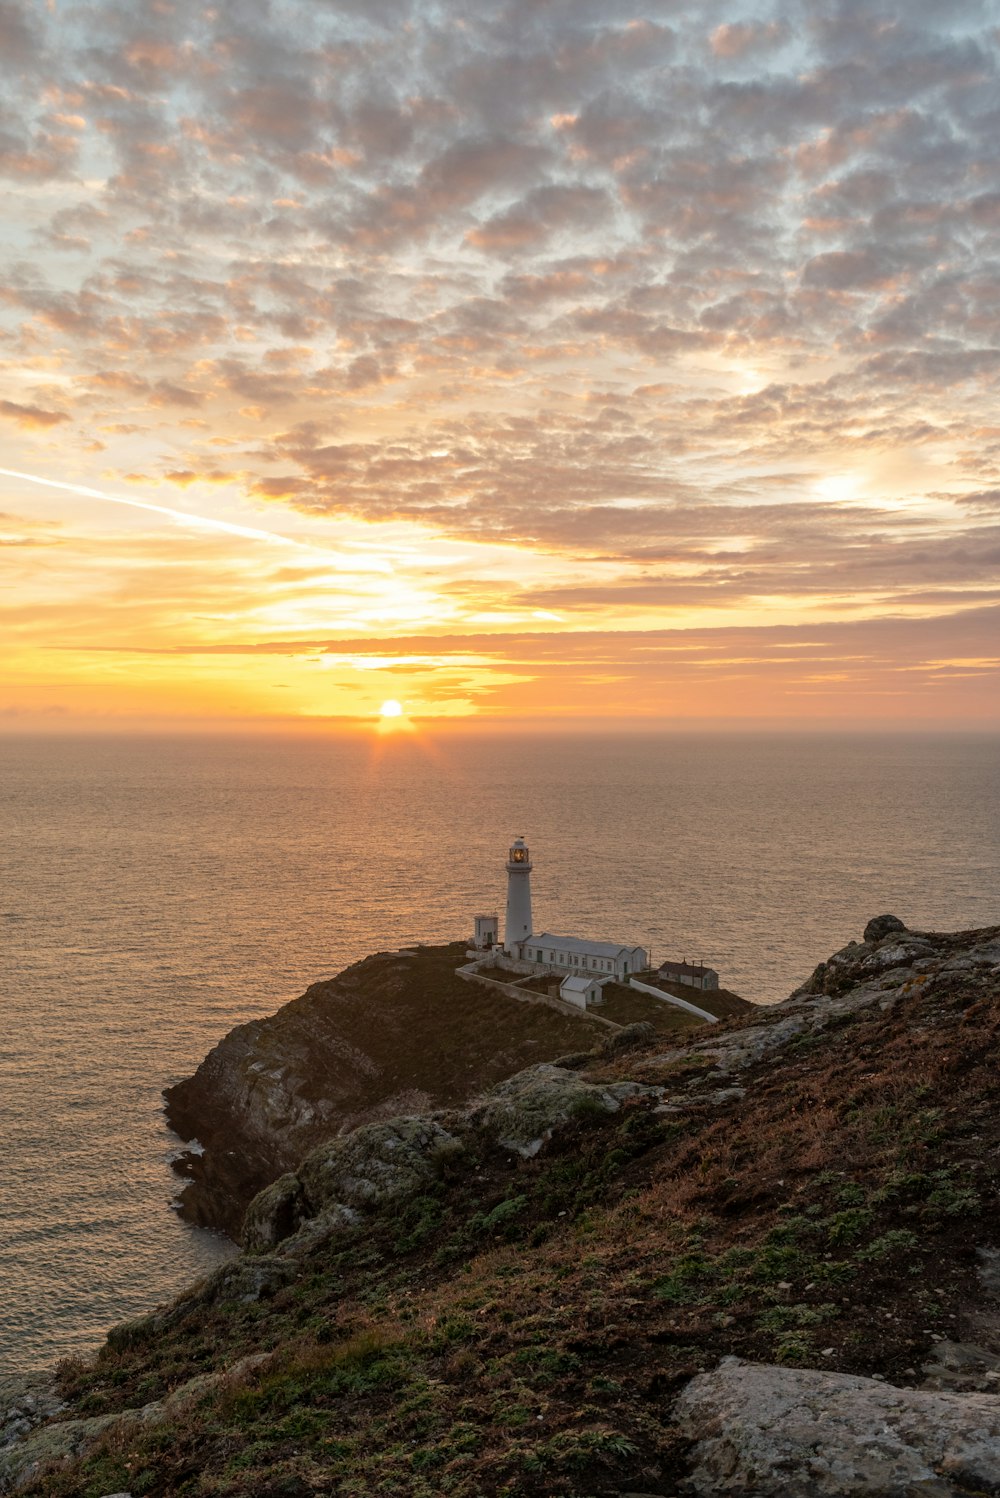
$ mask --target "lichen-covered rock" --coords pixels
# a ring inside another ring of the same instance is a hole
[[[888,940],[880,943],[876,953],[869,963],[874,970],[883,970],[897,965],[910,967],[916,960],[928,957],[933,951],[931,944],[920,938],[908,935],[902,940]]]
[[[299,1168],[298,1177],[310,1216],[339,1203],[355,1208],[378,1209],[418,1193],[438,1176],[446,1162],[462,1153],[463,1145],[431,1117],[402,1117],[383,1123],[363,1126],[347,1136],[334,1138],[311,1153]]]
[[[274,1255],[256,1257],[239,1256],[217,1268],[209,1278],[198,1299],[208,1304],[229,1301],[250,1304],[270,1298],[295,1278],[296,1271],[294,1266]]]
[[[304,1197],[301,1183],[297,1176],[287,1172],[257,1195],[250,1204],[245,1215],[242,1232],[242,1245],[245,1251],[252,1254],[268,1253],[295,1232],[304,1217]]]
[[[891,933],[907,931],[906,926],[899,918],[891,914],[884,914],[870,920],[865,927],[863,935],[865,943],[875,943]]]
[[[23,1439],[37,1426],[46,1422],[63,1409],[63,1401],[50,1375],[0,1375],[0,1451]]]
[[[42,1426],[22,1440],[0,1450],[0,1494],[14,1491],[27,1479],[36,1473],[43,1464],[63,1461],[81,1452],[111,1426],[120,1421],[121,1417],[113,1414],[61,1421]]]
[[[785,1498],[791,1494],[835,1498],[947,1498],[1000,1491],[1000,1396],[904,1390],[864,1377],[750,1364],[730,1357],[713,1372],[697,1376],[683,1391],[675,1411],[679,1434],[693,1442],[688,1491],[702,1498]]]
[[[849,977],[855,982],[898,966],[910,966],[919,959],[928,957],[935,949],[923,938],[907,932],[902,936],[892,933],[876,943],[854,944],[832,955],[826,967],[840,978]]]
[[[883,989],[897,988],[913,981],[915,974],[911,967],[897,966],[882,972],[879,977],[879,986]]]
[[[842,994],[851,987],[895,968],[908,968],[926,970],[945,955],[932,938],[907,930],[894,916],[877,917],[865,929],[865,942],[852,941],[832,954],[826,961],[819,964],[810,976],[789,998],[792,1003],[802,997]]]
[[[341,1203],[337,1203],[323,1211],[317,1216],[304,1221],[293,1234],[279,1243],[275,1251],[278,1257],[300,1260],[327,1246],[331,1240],[357,1228],[362,1219],[358,1211]]]
[[[576,1074],[551,1064],[544,1063],[519,1073],[492,1090],[478,1107],[471,1110],[469,1119],[496,1142],[526,1158],[534,1156],[553,1135],[572,1120],[589,1115],[618,1112],[625,1098],[645,1094],[659,1098],[661,1091],[631,1081],[606,1085],[589,1083]]]
[[[747,1069],[775,1050],[780,1049],[796,1037],[820,1027],[829,1013],[828,1006],[824,1013],[815,1008],[801,1008],[795,1012],[770,1015],[761,1023],[732,1032],[710,1042],[699,1042],[689,1048],[689,1055],[710,1057],[724,1076]]]
[[[245,1357],[227,1369],[199,1375],[177,1387],[163,1398],[140,1407],[92,1417],[52,1421],[14,1444],[0,1448],[0,1494],[15,1491],[45,1465],[62,1462],[83,1452],[103,1435],[112,1430],[126,1432],[138,1426],[161,1424],[175,1419],[194,1401],[226,1380],[236,1380],[266,1362],[269,1355],[258,1353]],[[129,1494],[111,1494],[107,1498],[129,1498]]]

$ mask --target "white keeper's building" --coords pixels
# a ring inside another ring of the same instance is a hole
[[[541,933],[516,943],[509,954],[517,960],[533,964],[539,968],[552,969],[565,973],[597,975],[607,978],[623,979],[648,967],[648,955],[644,948],[547,933]]]
[[[510,848],[506,867],[508,879],[505,931],[502,951],[508,959],[526,971],[553,972],[563,976],[588,979],[587,984],[578,985],[582,996],[603,981],[622,980],[649,967],[649,953],[641,947],[533,931],[530,884],[531,863],[529,850],[520,836]],[[496,917],[476,917],[475,947],[480,951],[498,950],[498,933]]]

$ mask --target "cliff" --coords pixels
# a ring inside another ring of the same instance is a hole
[[[537,1062],[460,1105],[376,1120],[319,1142],[250,1204],[243,1253],[172,1304],[114,1330],[93,1362],[63,1365],[55,1384],[1,1392],[0,1488],[55,1498],[121,1493],[224,1498],[304,1498],[310,1494],[477,1498],[833,1495],[837,1498],[950,1498],[1000,1491],[1000,930],[918,934],[885,917],[829,960],[786,1003],[667,1041],[641,1025],[556,1061]]]

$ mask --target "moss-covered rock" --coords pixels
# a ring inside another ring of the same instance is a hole
[[[544,1063],[519,1073],[492,1090],[470,1114],[471,1121],[496,1143],[515,1151],[524,1158],[532,1158],[554,1134],[574,1120],[584,1117],[618,1112],[625,1098],[657,1091],[633,1082],[623,1082],[604,1085],[588,1082],[576,1073],[551,1064]]]
[[[301,1223],[305,1214],[304,1198],[301,1182],[295,1174],[286,1173],[266,1188],[250,1203],[243,1223],[242,1244],[245,1251],[252,1254],[271,1252],[279,1243],[293,1234]]]
[[[119,1422],[120,1417],[115,1415],[101,1415],[88,1418],[64,1420],[45,1425],[35,1430],[22,1441],[0,1450],[0,1493],[13,1492],[22,1483],[30,1479],[46,1464],[69,1460],[83,1451],[111,1426]]]
[[[369,1210],[380,1209],[417,1193],[438,1177],[446,1162],[462,1153],[462,1143],[431,1117],[401,1117],[383,1123],[367,1125],[346,1136],[335,1138],[312,1152],[299,1169],[298,1176],[309,1215],[316,1215],[337,1204]]]

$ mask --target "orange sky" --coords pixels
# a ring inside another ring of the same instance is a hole
[[[0,125],[0,166],[14,210],[0,264],[0,730],[341,726],[377,721],[384,700],[400,701],[407,720],[586,725],[996,727],[1000,722],[1000,424],[998,420],[1000,171],[990,113],[1000,79],[997,38],[976,7],[744,5],[488,0],[461,22],[418,0],[208,9],[180,0],[121,8],[100,0],[48,9],[14,0],[0,14],[7,115]]]

